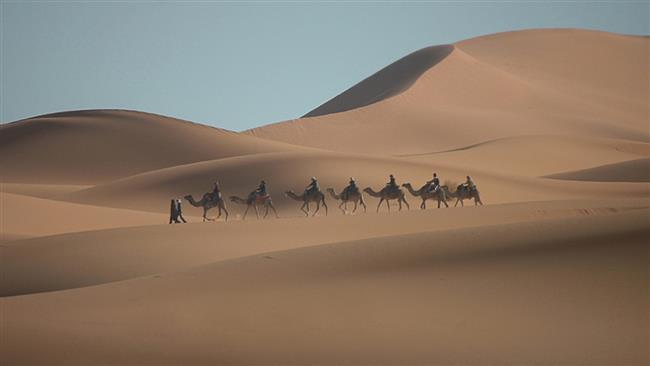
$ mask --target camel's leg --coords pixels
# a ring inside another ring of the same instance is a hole
[[[275,214],[276,218],[279,218],[279,215],[278,215],[276,210],[273,204],[271,203],[273,202],[269,202],[268,204],[268,208],[269,206],[273,211]]]
[[[259,220],[260,219],[259,215],[259,211],[257,207],[257,206],[256,202],[254,205],[253,203],[253,206],[255,210],[257,219]]]
[[[367,208],[364,200],[363,199],[362,197],[360,200],[360,202],[364,209],[364,213],[368,212],[367,211]]]
[[[458,207],[457,206],[460,200],[458,197],[457,200],[454,206],[454,207]]]
[[[265,213],[263,217],[264,219],[268,216],[269,210],[269,208],[267,204],[265,204]]]
[[[312,217],[315,216],[318,211],[319,211],[320,207],[320,201],[318,201],[316,202],[317,206],[316,209],[312,215]]]
[[[342,201],[338,207],[343,213],[344,215],[346,214],[346,210],[343,208],[341,207],[347,202],[343,201]]]
[[[302,206],[301,205],[300,210],[304,213],[305,213],[306,216],[309,216],[309,210],[308,203],[306,202],[304,202]],[[307,206],[307,210],[305,210],[305,206]],[[268,211],[268,207],[267,205],[267,209]]]
[[[248,212],[250,207],[251,207],[251,205],[247,205],[247,207],[243,216],[242,220],[245,220],[247,213]]]
[[[446,199],[443,199],[442,202],[447,207],[445,208],[449,208],[449,206],[446,201]]]
[[[424,199],[422,199],[422,202],[420,206],[421,209],[424,210],[426,209],[426,200]]]
[[[384,200],[385,199],[381,198],[380,199],[379,203],[377,207],[377,212],[379,212],[379,209],[381,205]]]
[[[212,219],[207,217],[208,208],[204,208],[203,218],[203,222],[208,221],[215,221]]]
[[[356,201],[354,201],[354,208],[352,212],[353,213],[355,213],[357,209],[358,206],[358,202]]]
[[[222,209],[225,213],[225,221],[227,222],[229,215],[229,213],[226,208],[224,204],[222,202],[220,209]]]
[[[404,203],[407,207],[407,210],[410,210],[410,207],[407,201],[406,201],[404,196],[402,196],[401,195],[400,200],[404,202]]]
[[[328,208],[325,201],[325,199],[323,196],[322,203],[325,209],[326,217],[328,214]]]
[[[391,200],[387,199],[385,200],[388,208],[388,212],[390,213],[390,201]]]

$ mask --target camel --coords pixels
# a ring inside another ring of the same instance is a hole
[[[193,206],[196,207],[203,207],[203,222],[208,221],[214,221],[214,219],[207,217],[207,211],[215,207],[219,208],[219,213],[217,219],[222,216],[222,209],[225,213],[225,221],[227,221],[229,214],[225,206],[223,199],[219,197],[215,197],[212,192],[207,192],[209,193],[205,193],[200,201],[195,201],[192,195],[187,195],[183,197]]]
[[[337,194],[333,188],[328,188],[327,190],[330,194],[335,200],[342,200],[341,204],[337,207],[343,211],[343,215],[347,213],[347,202],[354,202],[354,208],[352,213],[356,212],[359,203],[363,206],[365,213],[366,211],[366,205],[363,199],[362,193],[358,190],[351,192],[346,191],[348,190],[343,190],[342,194]]]
[[[422,201],[420,208],[422,209],[426,209],[426,200],[431,199],[437,200],[438,204],[439,209],[442,201],[447,208],[449,207],[446,201],[446,197],[445,192],[446,186],[442,186],[436,191],[430,191],[430,184],[426,184],[418,190],[414,190],[411,184],[407,182],[407,183],[402,184],[412,195],[417,197],[421,197]]]
[[[247,206],[246,210],[243,216],[243,220],[245,220],[248,211],[251,206],[255,209],[256,215],[259,221],[259,215],[258,206],[265,206],[266,210],[263,218],[266,218],[269,212],[269,207],[274,211],[276,218],[280,218],[279,217],[276,210],[272,202],[270,195],[262,196],[256,195],[255,193],[251,193],[246,199],[236,196],[230,196],[229,199],[233,202],[238,204],[242,204]]]
[[[389,200],[397,200],[399,204],[399,209],[401,212],[402,206],[402,202],[404,202],[410,211],[410,207],[408,203],[405,199],[405,195],[402,189],[398,188],[392,190],[388,187],[384,187],[380,192],[376,192],[370,187],[366,187],[363,191],[367,193],[371,196],[381,198],[377,207],[377,211],[378,213],[382,202],[386,201],[387,206],[390,213],[390,207]]]
[[[480,195],[478,189],[473,189],[475,190],[470,191],[467,186],[462,184],[457,186],[456,192],[451,192],[447,190],[447,195],[451,197],[457,198],[456,202],[454,206],[455,208],[460,201],[462,207],[463,205],[464,207],[463,200],[468,199],[473,199],[476,207],[476,205],[483,205],[482,200],[481,202]]]
[[[319,210],[322,202],[323,207],[324,205],[326,217],[328,212],[328,208],[325,202],[325,195],[319,190],[309,192],[305,191],[301,196],[296,194],[290,190],[285,192],[285,196],[294,199],[294,200],[303,202],[303,204],[299,209],[304,212],[306,216],[309,216],[309,203],[312,202],[316,203],[317,207],[312,216],[315,216]]]

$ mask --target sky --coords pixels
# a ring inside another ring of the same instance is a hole
[[[484,34],[530,28],[584,28],[639,35],[650,35],[650,6],[648,1],[451,1],[387,2],[295,1],[245,2],[189,1],[160,2],[150,1],[0,1],[0,122],[7,122],[42,114],[69,110],[90,109],[131,109],[166,115],[237,131],[299,117],[387,65],[411,52],[431,45],[451,43]]]

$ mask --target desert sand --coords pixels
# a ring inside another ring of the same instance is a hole
[[[301,117],[237,133],[155,114],[120,110],[71,111],[46,115],[0,125],[0,365],[382,365],[490,364],[643,365],[649,364],[650,192],[649,38],[572,29],[547,29],[501,33],[414,51]],[[342,190],[351,176],[364,188],[382,189],[390,174],[418,189],[435,171],[452,191],[469,175],[476,181],[484,206],[449,199],[450,208],[438,208],[433,200],[421,211],[421,199],[405,192],[410,208],[378,206],[379,199],[364,194],[367,208],[345,213],[328,193],[327,209],[308,219],[299,209],[301,203],[285,197],[286,190],[301,193],[312,175],[318,177],[322,189]],[[185,224],[169,225],[169,200],[191,194],[198,200],[219,180],[230,218],[202,223],[202,210],[184,201]],[[229,195],[246,196],[264,178],[280,218],[257,219],[253,211],[243,220],[244,207],[228,200]]]

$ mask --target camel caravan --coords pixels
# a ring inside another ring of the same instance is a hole
[[[410,205],[406,200],[404,187],[412,196],[421,198],[420,209],[426,209],[426,200],[437,202],[438,209],[443,205],[449,209],[447,201],[456,198],[455,207],[460,203],[464,207],[463,200],[473,200],[476,205],[483,205],[479,192],[471,177],[467,176],[465,182],[457,186],[455,191],[450,191],[447,185],[441,185],[437,173],[433,173],[433,178],[418,189],[414,189],[411,183],[397,184],[394,175],[390,175],[389,180],[381,190],[375,191],[371,186],[360,190],[354,178],[350,178],[348,184],[339,194],[332,188],[325,189],[333,199],[339,202],[338,208],[345,214],[354,214],[360,205],[366,213],[366,204],[364,200],[364,193],[379,199],[376,211],[379,212],[382,205],[385,201],[388,212],[391,210],[390,201],[397,201],[400,212],[403,204],[410,210]],[[316,177],[312,177],[311,181],[301,195],[290,190],[283,193],[286,197],[302,203],[299,210],[307,216],[314,216],[323,208],[327,217],[328,207],[325,200],[325,195],[321,190]],[[212,192],[206,192],[198,202],[190,194],[184,197],[192,206],[203,208],[203,221],[213,221],[225,214],[225,221],[228,221],[229,214],[223,199],[219,182],[215,182]],[[263,179],[256,189],[244,198],[237,196],[230,196],[229,200],[234,203],[247,206],[242,219],[245,220],[250,208],[254,209],[257,219],[260,219],[260,208],[264,209],[263,219],[272,211],[277,219],[279,217]],[[185,222],[181,214],[181,201],[177,199],[172,199],[170,218],[170,223],[180,223],[179,216],[184,224]],[[213,208],[218,208],[218,216],[214,218],[209,218],[206,213]],[[348,204],[353,205],[352,211],[348,211]],[[315,205],[315,210],[311,213],[311,205]]]

